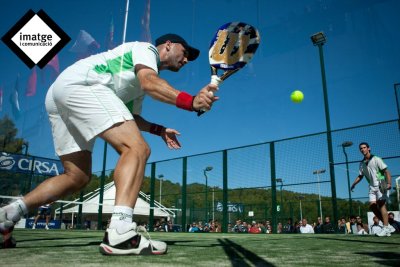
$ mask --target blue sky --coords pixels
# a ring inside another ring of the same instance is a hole
[[[150,98],[146,98],[142,115],[149,120],[179,130],[182,134],[180,140],[183,147],[178,151],[171,151],[156,137],[144,134],[152,149],[151,161],[156,161],[320,132],[326,129],[318,50],[310,41],[310,35],[323,30],[329,39],[324,48],[327,82],[332,129],[336,129],[397,118],[393,84],[400,82],[399,19],[400,2],[396,0],[279,0],[222,0],[218,1],[200,0],[185,1],[173,0],[169,1],[151,0],[151,12],[150,27],[152,40],[167,32],[179,33],[192,45],[202,50],[199,59],[187,65],[178,73],[161,72],[161,76],[178,89],[194,94],[209,82],[208,48],[211,37],[219,26],[229,21],[243,21],[258,27],[261,37],[261,44],[252,62],[221,85],[219,93],[220,99],[214,106],[213,110],[199,118],[194,114],[157,102]],[[112,14],[114,19],[115,41],[121,43],[125,5],[124,0],[84,1],[3,1],[0,19],[0,34],[4,35],[29,8],[36,12],[42,9],[73,39],[59,54],[60,66],[63,70],[75,61],[75,55],[69,51],[80,29],[86,30],[100,43],[102,51]],[[23,108],[30,111],[17,121],[22,137],[36,136],[30,142],[30,153],[55,158],[50,132],[42,103],[48,86],[45,80],[35,97],[21,99]],[[7,93],[13,88],[17,73],[21,74],[22,81],[29,76],[30,71],[1,41],[0,46],[1,67],[0,80],[5,92],[2,115],[10,113]],[[126,41],[139,40],[141,35],[141,20],[145,7],[145,0],[130,1]],[[95,143],[93,170],[100,171],[102,166],[103,141]],[[290,95],[293,90],[302,90],[306,98],[300,105],[290,102]],[[114,168],[117,158],[110,148],[106,169]],[[353,146],[353,160],[360,158],[357,149]]]

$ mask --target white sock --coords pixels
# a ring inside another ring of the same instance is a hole
[[[7,219],[12,221],[14,222],[18,222],[21,218],[22,217],[28,213],[28,210],[22,198],[4,207],[7,213]]]
[[[133,209],[129,207],[125,206],[115,206],[113,212],[109,228],[116,229],[118,233],[122,234],[132,229],[132,223]]]

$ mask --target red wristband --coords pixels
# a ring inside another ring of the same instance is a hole
[[[176,102],[176,106],[179,108],[184,109],[189,111],[193,111],[193,101],[194,97],[185,92],[180,92],[177,97]]]
[[[150,127],[149,133],[150,132],[152,134],[156,135],[161,136],[162,130],[163,132],[164,127],[160,125],[152,123]]]

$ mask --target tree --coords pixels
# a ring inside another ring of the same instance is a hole
[[[10,153],[22,153],[23,147],[28,145],[28,143],[24,141],[24,139],[16,137],[18,132],[18,130],[15,126],[14,122],[6,115],[1,119],[0,120],[0,147],[1,147],[0,151]]]

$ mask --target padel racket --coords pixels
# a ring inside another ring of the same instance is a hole
[[[379,185],[379,189],[382,194],[382,197],[378,200],[382,201],[386,201],[388,196],[387,182],[386,181],[384,176],[383,179],[378,179]]]
[[[242,22],[230,22],[232,23],[227,23],[221,26],[214,35],[211,41],[209,51],[209,61],[211,69],[211,83],[219,86],[222,82],[242,68],[252,59],[260,43],[260,37],[257,29],[249,24]],[[205,110],[198,111],[198,117],[205,112]],[[214,93],[210,91],[210,95]],[[218,74],[219,71],[223,73]]]

